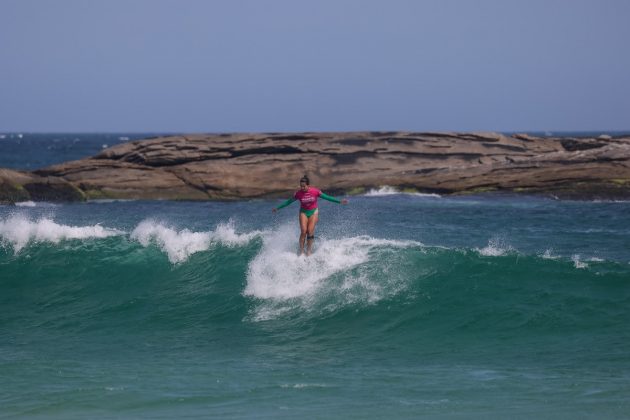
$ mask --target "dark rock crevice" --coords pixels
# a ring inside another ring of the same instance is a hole
[[[574,151],[578,151],[594,149],[604,147],[606,144],[602,142],[580,141],[575,139],[564,139],[560,141],[563,148],[567,151],[573,152]]]
[[[208,190],[207,188],[203,188],[188,180],[187,178],[180,175],[174,171],[165,170],[180,180],[186,185],[193,189],[200,191],[202,193],[210,199],[213,197],[209,194],[208,195]]]

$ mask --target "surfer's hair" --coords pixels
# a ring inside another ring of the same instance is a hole
[[[300,179],[300,183],[304,182],[305,183],[307,184],[305,185],[310,185],[310,181],[307,175],[305,173],[304,176]]]

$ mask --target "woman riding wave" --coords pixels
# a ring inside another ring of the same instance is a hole
[[[276,208],[271,209],[274,213],[283,208],[298,200],[300,201],[299,222],[301,232],[299,242],[299,256],[304,253],[305,239],[306,241],[306,255],[309,256],[312,252],[312,247],[314,239],[314,235],[315,227],[318,221],[318,215],[317,198],[320,197],[328,201],[343,204],[348,204],[348,200],[345,199],[339,200],[324,193],[320,190],[310,186],[310,181],[306,174],[300,180],[300,189],[295,192],[292,198],[289,199]]]

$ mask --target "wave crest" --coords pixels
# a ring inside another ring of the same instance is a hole
[[[188,229],[176,230],[161,222],[149,219],[141,222],[130,234],[130,238],[146,247],[154,243],[167,255],[170,262],[174,264],[184,262],[194,253],[207,250],[214,244],[220,244],[231,247],[245,245],[262,233],[257,231],[240,234],[236,233],[233,221],[219,224],[214,231],[200,232],[193,232]]]
[[[48,218],[41,218],[34,221],[23,216],[19,215],[13,215],[4,220],[0,220],[0,242],[11,245],[16,254],[31,242],[43,242],[58,243],[63,240],[72,239],[79,239],[102,238],[123,234],[124,233],[116,229],[105,228],[99,224],[88,226],[72,226],[57,223]]]
[[[382,186],[377,189],[371,189],[363,195],[369,197],[379,197],[393,195],[408,195],[422,197],[428,197],[441,198],[441,196],[437,194],[433,193],[428,193],[410,192],[400,191],[394,187],[388,186]]]
[[[360,301],[366,303],[374,302],[399,291],[401,276],[394,275],[396,260],[387,254],[396,249],[422,246],[420,242],[376,239],[368,236],[334,239],[319,238],[316,242],[316,250],[310,257],[298,256],[296,252],[297,236],[288,224],[263,238],[263,248],[249,264],[247,275],[247,284],[243,294],[260,300],[253,314],[255,320],[264,320],[273,318],[295,309],[308,310],[319,306],[322,302],[330,301],[328,309]],[[388,271],[387,275],[379,275],[379,271]],[[376,262],[376,266],[369,265]]]

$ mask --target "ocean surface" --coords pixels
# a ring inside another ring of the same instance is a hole
[[[630,202],[561,201],[529,196],[488,195],[457,197],[401,193],[386,187],[350,198],[347,207],[322,201],[313,256],[297,257],[297,203],[273,215],[271,209],[283,200],[222,202],[109,201],[68,204],[26,202],[0,208],[0,417],[51,418],[480,418],[628,418],[630,411]],[[54,146],[50,136],[9,157],[0,145],[0,166],[27,169],[90,155],[128,135],[114,135],[106,141],[99,135],[69,135],[59,144],[75,143],[69,148]]]
[[[73,160],[77,160],[97,154],[103,149],[129,141],[159,136],[159,133],[33,133],[0,133],[0,168],[7,168],[23,170],[34,170],[55,164]]]

